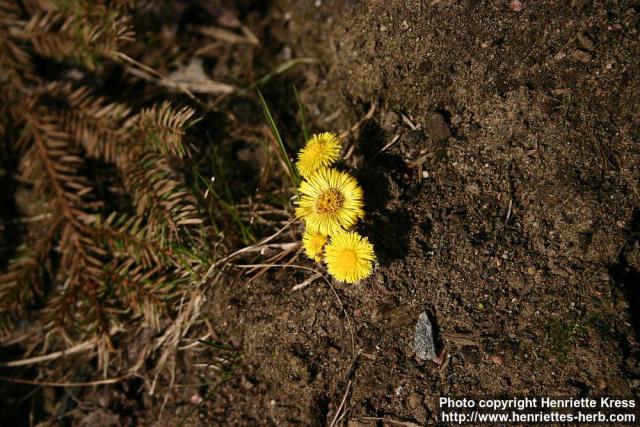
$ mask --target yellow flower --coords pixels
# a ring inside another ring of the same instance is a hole
[[[324,249],[324,247],[327,241],[327,236],[317,232],[313,232],[307,229],[303,236],[303,245],[305,249],[306,253],[309,257],[317,262],[321,262]]]
[[[322,167],[326,167],[330,166],[338,159],[340,152],[340,141],[335,133],[326,132],[319,134],[315,134],[307,142],[304,148],[300,150],[296,166],[298,171],[304,178],[308,178],[317,170]]]
[[[355,283],[367,277],[371,274],[375,257],[373,246],[366,237],[361,236],[355,232],[343,232],[336,235],[332,236],[331,242],[327,245],[325,257],[329,273],[338,280],[348,283]]]
[[[306,180],[302,182],[299,188],[301,198],[296,209],[296,216],[305,220],[308,229],[325,235],[332,235],[352,226],[364,215],[363,206],[363,191],[354,178],[348,174],[334,169],[322,168]]]

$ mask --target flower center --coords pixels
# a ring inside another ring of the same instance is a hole
[[[357,263],[357,255],[355,251],[348,249],[346,249],[341,252],[340,260],[341,259],[342,264],[350,268],[353,268]]]
[[[330,189],[319,196],[316,203],[316,211],[321,214],[333,215],[338,213],[343,206],[345,198],[342,193],[334,189]]]
[[[321,154],[323,151],[323,146],[320,144],[314,144],[309,146],[309,150],[312,154],[316,156]]]

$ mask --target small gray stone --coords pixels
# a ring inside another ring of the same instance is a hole
[[[420,313],[420,315],[416,325],[414,337],[414,347],[416,355],[419,359],[426,360],[433,360],[436,356],[435,348],[431,323],[426,312]]]

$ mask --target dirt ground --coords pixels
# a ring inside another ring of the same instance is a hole
[[[330,425],[342,401],[347,412],[339,421],[352,426],[383,424],[382,419],[420,424],[436,422],[438,396],[521,395],[597,396],[602,394],[639,397],[640,385],[639,349],[640,221],[638,125],[640,117],[640,3],[611,1],[524,2],[494,1],[394,1],[359,1],[277,2],[266,11],[266,27],[285,52],[322,61],[301,73],[303,97],[315,129],[341,130],[349,127],[375,105],[375,114],[347,142],[356,146],[349,163],[365,189],[367,216],[362,229],[374,243],[380,264],[371,278],[356,286],[335,285],[336,294],[321,280],[297,292],[290,289],[308,276],[303,272],[274,271],[253,282],[238,275],[212,290],[207,307],[211,323],[225,341],[236,343],[243,367],[241,375],[211,392],[187,425]],[[444,364],[418,362],[413,349],[413,331],[420,312],[431,315],[437,330],[437,350],[443,353]],[[171,413],[179,417],[191,408],[188,392],[174,399]],[[174,425],[176,419],[168,415],[158,425]]]
[[[291,290],[310,276],[303,270],[275,269],[252,281],[233,268],[207,289],[202,312],[225,347],[182,352],[177,361],[175,383],[201,386],[176,387],[151,399],[133,383],[120,384],[106,396],[94,393],[95,406],[78,425],[208,426],[213,425],[379,425],[436,423],[439,396],[636,396],[640,394],[640,146],[640,1],[551,1],[345,0],[305,2],[286,0],[248,9],[247,21],[262,43],[256,55],[263,65],[297,57],[318,59],[270,82],[263,90],[279,123],[286,127],[297,114],[288,92],[292,82],[298,84],[314,130],[344,131],[373,111],[372,116],[347,136],[345,152],[354,147],[347,163],[365,190],[366,217],[361,228],[374,244],[379,263],[370,278],[355,286],[317,281],[296,292]],[[425,310],[433,321],[442,364],[417,360],[412,342],[416,320]],[[256,99],[237,97],[228,102],[236,117],[262,121]],[[246,143],[231,147],[229,162],[242,164]],[[228,376],[221,378],[219,370],[195,368],[221,359]]]

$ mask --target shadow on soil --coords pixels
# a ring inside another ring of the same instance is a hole
[[[628,300],[631,320],[637,340],[640,340],[640,272],[629,263],[627,256],[628,251],[632,250],[635,243],[640,242],[640,211],[636,211],[631,222],[629,232],[629,237],[625,246],[619,255],[618,262],[609,268],[610,274],[614,282],[622,291]]]
[[[405,166],[401,158],[381,151],[386,142],[384,132],[376,122],[370,120],[364,127],[360,137],[356,143],[355,156],[361,158],[363,166],[357,171],[356,176],[365,193],[365,205],[369,214],[368,219],[370,232],[368,237],[376,249],[376,254],[381,265],[386,267],[395,260],[403,259],[407,255],[409,247],[409,233],[411,229],[411,217],[405,209],[389,209],[386,204],[393,196],[390,190],[390,185],[396,175],[402,172]]]

